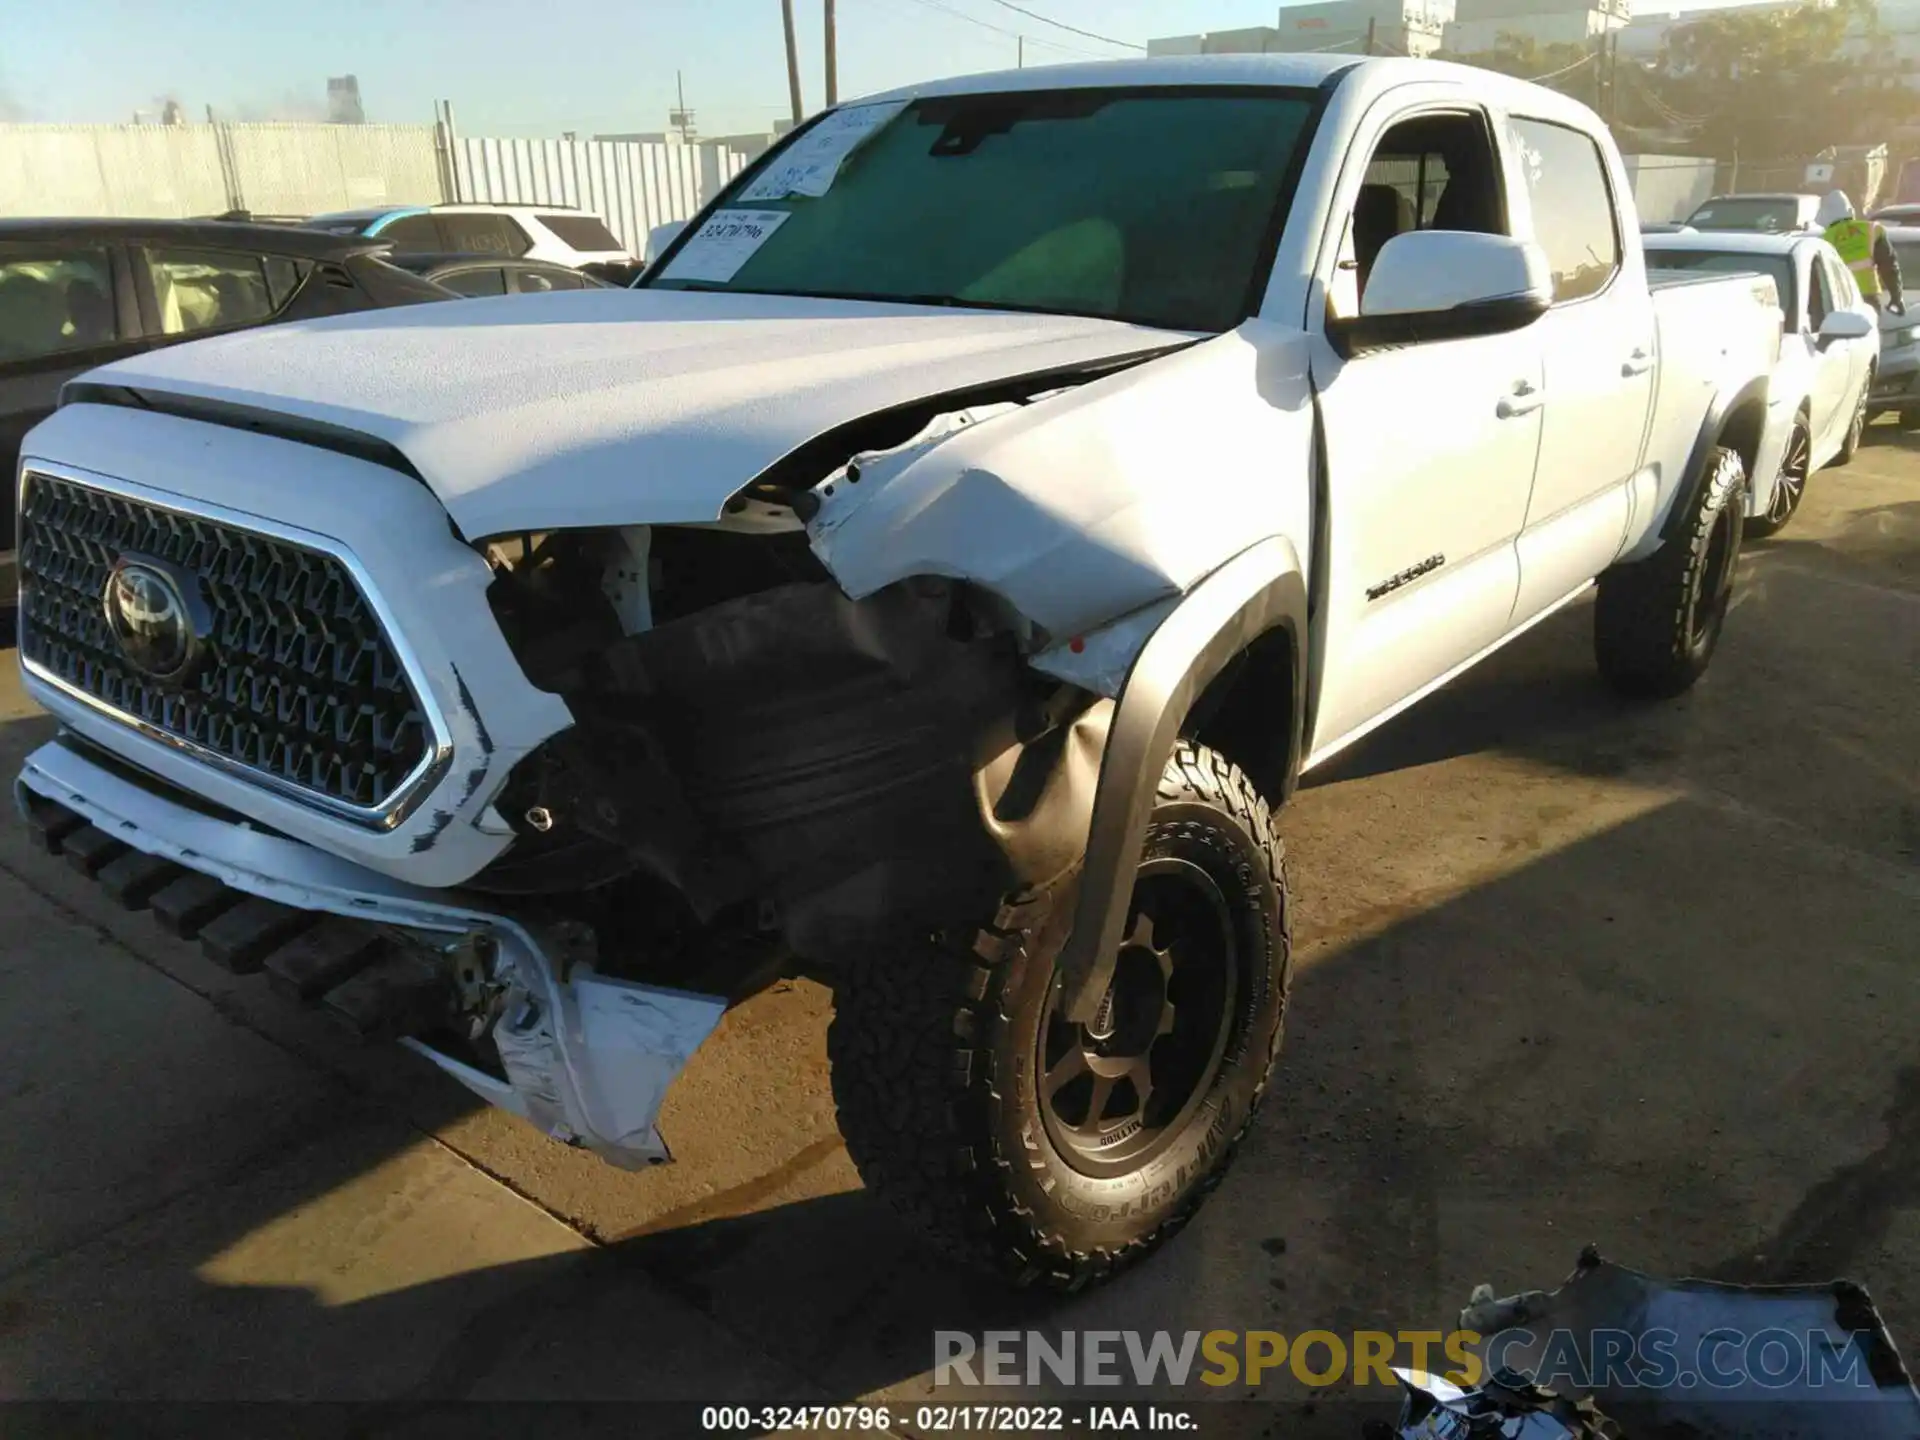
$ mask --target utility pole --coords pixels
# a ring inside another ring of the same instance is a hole
[[[1024,35],[1017,35],[1017,68],[1024,68]]]
[[[793,0],[782,0],[782,4],[792,123],[797,127],[803,118],[801,89],[794,21]]]
[[[1375,52],[1376,28],[1376,18],[1370,17],[1368,21],[1365,45],[1365,55],[1372,56]]]
[[[835,0],[823,0],[825,61],[825,103],[831,109],[837,102],[837,67],[836,42]]]

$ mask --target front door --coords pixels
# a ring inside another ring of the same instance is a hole
[[[1544,349],[1546,398],[1539,459],[1520,548],[1521,586],[1514,619],[1522,623],[1595,576],[1615,559],[1624,541],[1630,510],[1630,482],[1641,462],[1653,391],[1657,332],[1651,295],[1638,263],[1626,268],[1614,182],[1595,139],[1569,126],[1515,115],[1507,127],[1534,238],[1546,254],[1553,276],[1554,306],[1535,328]]]
[[[1385,718],[1498,640],[1505,633],[1519,580],[1515,544],[1526,510],[1541,431],[1543,368],[1540,338],[1532,328],[1506,335],[1438,342],[1340,359],[1329,346],[1315,346],[1314,378],[1323,427],[1329,512],[1322,676],[1308,763],[1323,758]],[[1392,235],[1415,228],[1507,233],[1504,187],[1486,114],[1456,107],[1391,116],[1362,132],[1378,135],[1365,166],[1341,180],[1342,234],[1324,282],[1333,314],[1353,314],[1374,256]]]

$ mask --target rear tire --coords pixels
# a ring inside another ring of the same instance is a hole
[[[864,1181],[950,1257],[1020,1284],[1077,1289],[1137,1261],[1182,1227],[1222,1178],[1264,1092],[1279,1046],[1292,965],[1283,849],[1267,806],[1236,766],[1203,747],[1181,743],[1165,769],[1150,822],[1114,985],[1093,1025],[1066,1024],[1055,962],[1072,919],[1073,884],[1010,900],[974,934],[934,937],[914,951],[858,959],[841,974],[828,1044],[841,1131]]]
[[[1776,534],[1786,526],[1801,504],[1810,474],[1812,441],[1810,427],[1805,416],[1796,417],[1775,483],[1768,510],[1764,516],[1748,516],[1745,522],[1745,536],[1752,538],[1762,538]]]
[[[1853,460],[1863,442],[1868,416],[1868,403],[1874,380],[1874,373],[1870,370],[1862,389],[1858,404],[1849,426],[1843,445],[1830,464],[1836,467],[1848,464]]]
[[[1709,469],[1678,532],[1648,559],[1611,568],[1600,577],[1595,614],[1595,650],[1600,672],[1617,691],[1636,698],[1673,698],[1690,688],[1707,669],[1721,633],[1730,600],[1742,540],[1746,477],[1744,462],[1735,451],[1718,446],[1708,460]]]

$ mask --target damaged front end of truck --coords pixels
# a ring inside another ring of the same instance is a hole
[[[729,1005],[792,966],[815,971],[992,913],[1003,897],[1072,884],[1086,848],[1117,698],[1134,659],[1194,578],[1144,544],[1090,542],[1085,517],[1043,501],[1018,476],[1041,429],[1019,423],[1053,402],[1059,422],[1125,402],[1128,375],[1156,351],[896,407],[824,433],[736,491],[712,522],[536,529],[463,542],[486,570],[470,577],[521,676],[565,720],[531,744],[493,733],[466,671],[434,678],[374,612],[340,597],[343,579],[293,539],[265,552],[245,533],[122,494],[94,497],[86,473],[23,465],[23,651],[30,685],[70,724],[26,764],[17,792],[45,845],[232,971],[261,972],[289,996],[325,1006],[363,1035],[400,1038],[487,1100],[626,1167],[667,1157],[654,1121],[668,1086]],[[374,718],[334,785],[413,763],[390,749],[412,732],[448,778],[406,821],[408,861],[426,864],[455,837],[491,836],[487,861],[453,885],[415,883],[404,864],[357,864],[146,767],[110,722],[234,772],[261,761],[270,713],[312,731],[271,761],[290,791],[315,780],[326,707],[287,667],[349,672],[370,653],[374,670],[332,702]],[[190,679],[143,680],[113,625],[83,611],[131,565],[190,596],[207,664]],[[156,393],[79,396],[131,425],[230,418]],[[429,685],[458,697],[437,724],[401,711]],[[1186,385],[1244,356],[1176,351]],[[1102,505],[1111,514],[1141,500],[1119,488]],[[316,431],[248,444],[327,441]]]

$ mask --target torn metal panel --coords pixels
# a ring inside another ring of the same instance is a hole
[[[910,575],[941,575],[977,583],[1061,642],[1180,592],[1263,536],[1310,534],[1311,400],[1304,335],[1254,320],[1236,330],[1145,365],[1110,375],[948,436],[895,470],[834,489],[810,524],[815,551],[850,595],[861,598]]]
[[[508,1077],[503,1081],[412,1040],[413,1047],[483,1098],[623,1167],[656,1163],[667,1155],[654,1124],[667,1088],[725,1011],[723,998],[612,980],[572,956],[563,969],[542,937],[514,918],[470,906],[459,893],[414,887],[293,840],[175,803],[55,741],[30,754],[15,789],[23,813],[38,795],[63,805],[131,849],[176,862],[198,876],[292,907],[393,926],[440,943],[479,933],[491,939],[491,983],[504,987],[509,1000],[495,1033]]]
[[[1620,1430],[1589,1401],[1571,1402],[1514,1374],[1497,1376],[1483,1386],[1468,1390],[1429,1373],[1395,1367],[1392,1372],[1407,1391],[1398,1423],[1390,1432],[1394,1440],[1620,1440]]]
[[[1032,657],[1030,663],[1036,670],[1110,699],[1119,695],[1135,660],[1149,639],[1178,603],[1175,597],[1168,597],[1120,618],[1084,636],[1069,637]]]
[[[1590,1249],[1556,1292],[1533,1291],[1498,1299],[1483,1285],[1460,1315],[1460,1326],[1483,1335],[1480,1352],[1490,1372],[1509,1366],[1568,1396],[1590,1397],[1630,1435],[1676,1435],[1701,1440],[1907,1440],[1920,1434],[1920,1396],[1866,1290],[1846,1280],[1817,1285],[1743,1286],[1698,1279],[1664,1280],[1603,1261]]]

